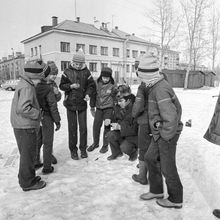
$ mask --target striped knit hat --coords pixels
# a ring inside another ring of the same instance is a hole
[[[50,71],[51,71],[49,66],[42,62],[44,61],[41,60],[37,60],[39,61],[27,61],[27,62],[24,66],[25,75],[29,77],[31,79],[41,79],[45,78],[49,75]]]
[[[83,51],[80,50],[74,54],[73,57],[72,61],[74,62],[81,63],[85,63],[85,56],[83,52]]]
[[[51,70],[49,74],[50,75],[57,75],[58,73],[58,69],[54,61],[48,61],[47,64],[50,68]]]
[[[156,81],[161,78],[161,76],[159,72],[159,67],[158,58],[152,54],[148,53],[146,53],[141,57],[140,62],[138,66],[138,76],[142,81],[146,83],[146,85],[152,84]]]

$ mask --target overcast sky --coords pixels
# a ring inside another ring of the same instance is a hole
[[[12,53],[11,47],[16,51],[23,51],[23,46],[20,42],[25,39],[39,33],[42,25],[51,25],[52,21],[51,16],[58,16],[58,22],[61,22],[67,19],[74,20],[76,16],[79,16],[82,22],[90,23],[94,23],[94,16],[100,22],[109,22],[108,26],[110,30],[113,26],[117,26],[122,30],[129,33],[129,34],[134,33],[138,36],[154,42],[156,41],[149,34],[149,30],[146,26],[151,27],[149,20],[146,16],[147,11],[151,10],[153,0],[36,0],[6,0],[1,2],[0,13],[0,22],[2,30],[0,36],[0,58]],[[220,0],[216,0],[217,6],[220,6]],[[176,12],[181,11],[181,9],[177,7]]]
[[[147,30],[143,26],[143,22],[146,18],[144,15],[145,9],[149,7],[151,0],[73,0],[18,0],[1,1],[0,14],[0,22],[2,30],[0,36],[0,57],[6,56],[12,52],[11,47],[16,51],[23,51],[23,46],[20,42],[25,39],[40,32],[40,27],[44,25],[52,25],[51,16],[58,16],[58,22],[61,22],[67,19],[75,20],[75,11],[77,16],[79,16],[82,22],[93,23],[94,17],[101,22],[109,22],[108,26],[111,30],[113,22],[113,26],[119,26],[120,29],[130,33],[134,33],[143,37]],[[74,9],[76,4],[76,10]]]

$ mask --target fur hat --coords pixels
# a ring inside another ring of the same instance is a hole
[[[108,67],[104,67],[103,69],[102,67],[101,74],[101,78],[102,76],[105,77],[110,77],[111,79],[112,75],[112,69]]]
[[[81,63],[85,63],[85,56],[83,52],[83,51],[80,50],[74,54],[73,57],[72,61],[74,62]]]
[[[29,77],[31,79],[41,79],[46,78],[49,74],[51,70],[50,71],[50,67],[41,60],[37,60],[39,61],[27,61],[25,65],[24,66],[25,75]]]
[[[144,82],[148,85],[149,84],[154,81],[159,79],[161,76],[159,73],[159,67],[158,58],[154,55],[151,53],[146,53],[141,57],[140,62],[138,66],[138,77]]]
[[[54,61],[48,61],[47,64],[50,68],[51,70],[49,74],[50,75],[57,75],[58,73],[58,69]]]

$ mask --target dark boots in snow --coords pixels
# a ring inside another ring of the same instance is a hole
[[[138,182],[143,185],[147,185],[148,184],[147,173],[148,169],[147,171],[147,167],[144,161],[139,161],[139,172],[138,176],[137,174],[132,175],[132,179],[137,182]]]
[[[103,145],[99,152],[102,153],[106,153],[108,150],[108,145],[106,146]]]

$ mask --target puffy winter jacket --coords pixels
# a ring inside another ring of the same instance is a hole
[[[61,90],[65,92],[64,105],[66,108],[73,111],[78,110],[85,110],[87,107],[87,103],[84,99],[87,94],[91,97],[91,96],[94,92],[95,88],[95,83],[92,76],[90,72],[86,66],[82,69],[81,70],[77,70],[71,66],[69,68],[65,70],[61,78],[61,81],[59,87]],[[81,86],[77,89],[72,88],[71,90],[70,85],[74,83],[77,83]]]
[[[149,91],[148,102],[148,111],[150,127],[152,133],[154,138],[156,141],[161,137],[165,140],[169,140],[175,136],[177,134],[181,132],[183,125],[181,121],[181,117],[182,111],[181,105],[175,93],[171,87],[168,83],[163,77],[160,81],[159,81],[154,85],[152,87]]]
[[[43,112],[43,114],[47,114],[51,116],[54,122],[56,123],[60,122],[61,119],[59,114],[56,97],[53,88],[52,83],[48,84],[46,81],[42,81],[42,82],[38,84],[36,88],[37,98],[40,106]]]
[[[119,107],[121,106],[116,105],[113,112],[113,117],[112,121],[115,122],[119,123],[121,127],[120,133],[122,137],[124,137],[137,136],[138,132],[138,125],[136,119],[135,120],[132,116],[132,110],[135,97],[133,95],[132,101],[123,109]]]
[[[93,105],[100,109],[113,108],[114,103],[114,99],[117,93],[117,86],[113,84],[110,82],[106,84],[101,81],[103,80],[99,80],[98,82],[97,80],[96,86],[95,103]]]
[[[14,128],[22,129],[37,128],[40,126],[40,109],[36,95],[36,93],[35,88],[33,83],[26,75],[22,76],[16,88],[12,102],[11,109],[11,114],[10,118],[13,129]]]

